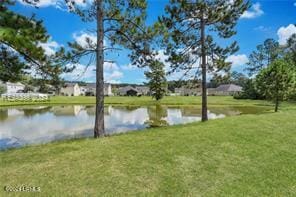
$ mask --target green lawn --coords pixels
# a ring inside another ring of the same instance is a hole
[[[198,123],[153,129],[100,139],[86,139],[65,141],[4,151],[0,152],[1,166],[0,186],[40,186],[43,196],[136,196],[140,195],[147,196],[296,196],[296,110],[284,110],[278,113],[270,113],[258,115],[246,115],[214,120],[203,123]],[[165,102],[174,102],[174,99],[166,98]],[[29,195],[29,193],[13,193],[17,195]],[[2,188],[0,196],[7,195]],[[291,108],[296,105],[286,105],[286,109]],[[230,102],[229,98],[225,98],[225,102]],[[211,103],[217,98],[211,98]]]

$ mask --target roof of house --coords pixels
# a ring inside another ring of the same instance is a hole
[[[150,91],[150,88],[146,86],[137,86],[136,88],[139,92],[146,93]]]
[[[79,85],[76,83],[67,82],[69,83],[65,83],[64,86],[65,87],[74,87],[76,84]]]
[[[234,84],[224,84],[219,86],[216,88],[216,91],[233,92],[238,92],[242,91],[242,87]]]
[[[136,92],[139,92],[139,90],[131,86],[124,86],[126,87],[122,87],[118,89],[119,92],[123,94],[125,94],[127,91],[132,90]]]

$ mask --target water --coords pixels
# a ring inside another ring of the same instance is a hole
[[[64,106],[33,106],[0,108],[0,149],[4,149],[12,147],[18,147],[30,144],[37,144],[64,139],[85,137],[89,137],[93,136],[94,119],[95,111],[95,106],[69,105]],[[148,107],[135,107],[109,106],[105,108],[105,121],[106,133],[109,135],[134,130],[140,130],[149,127],[154,127],[178,124],[182,124],[201,120],[200,108],[190,106],[184,107],[169,107],[157,105]],[[213,108],[208,111],[208,115],[209,119],[223,118],[226,116],[231,116],[250,113],[259,113],[265,110],[261,107],[234,107],[230,108]]]

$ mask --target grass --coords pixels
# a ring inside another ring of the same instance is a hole
[[[160,101],[156,101],[151,98],[147,96],[139,97],[126,97],[114,96],[112,97],[105,97],[105,105],[113,105],[136,106],[148,106],[158,104],[169,106],[180,106],[185,105],[189,106],[192,105],[197,106],[201,106],[201,96],[169,96],[165,97]],[[56,96],[51,98],[49,102],[10,102],[4,101],[0,99],[0,107],[35,105],[71,105],[75,104],[79,105],[88,104],[95,104],[95,97],[78,96],[77,97]],[[249,100],[245,99],[243,100],[235,99],[231,96],[208,96],[208,107],[227,107],[231,106],[252,107],[267,107],[272,111],[274,107],[274,104],[268,101],[260,100]],[[296,102],[281,102],[280,105],[280,110],[294,109],[296,110]]]
[[[125,97],[116,96],[112,97],[105,97],[105,104],[122,105],[153,105],[156,103],[167,105],[197,105],[201,104],[201,97],[199,96],[196,97],[192,96],[171,96],[165,97],[159,102],[158,102],[147,96],[139,97]],[[50,101],[44,102],[9,102],[0,100],[0,106],[7,106],[28,105],[52,104],[95,104],[95,97],[91,97],[81,96],[76,97],[54,96],[56,97],[51,97]],[[209,105],[270,105],[270,103],[266,101],[254,100],[237,100],[230,96],[209,96],[208,101]]]
[[[292,109],[293,105],[286,105],[287,110],[276,113],[270,113],[258,115],[245,115],[209,121],[209,122],[158,128],[100,139],[89,139],[71,140],[4,151],[0,152],[1,166],[0,186],[40,186],[42,196],[174,196],[296,196],[296,110]],[[185,102],[166,98],[165,102]],[[17,195],[30,195],[30,193],[13,193]],[[1,189],[0,196],[8,195]],[[225,102],[232,102],[229,98],[225,98]],[[215,97],[210,102],[214,102]],[[139,98],[145,100],[148,98]]]

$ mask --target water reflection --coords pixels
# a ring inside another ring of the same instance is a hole
[[[152,106],[148,107],[148,112],[149,118],[146,122],[149,126],[150,127],[154,127],[167,126],[168,124],[166,118],[168,115],[168,111],[166,107],[159,105],[155,105],[157,106]]]
[[[95,110],[95,106],[68,105],[66,106],[42,106],[34,107],[30,106],[26,107],[0,108],[0,148],[16,147],[28,144],[45,143],[51,141],[68,138],[93,136],[93,131]],[[121,106],[113,107],[111,106],[105,107],[105,118],[106,134],[111,134],[124,132],[132,130],[140,130],[149,127],[154,127],[186,123],[201,120],[200,108],[194,107],[187,107],[173,108],[159,105],[147,107],[127,107]],[[222,118],[226,116],[237,115],[243,113],[247,113],[249,109],[241,108],[214,108],[207,112],[210,119]],[[251,112],[258,112],[258,109],[252,109]]]

